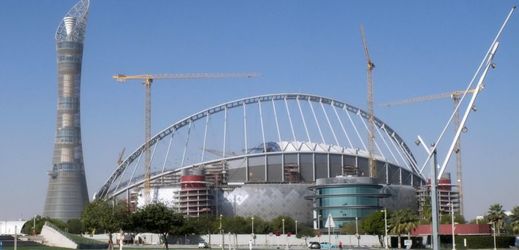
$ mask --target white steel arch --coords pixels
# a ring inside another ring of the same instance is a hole
[[[149,145],[156,147],[165,138],[165,147],[164,157],[155,156],[160,166],[152,173],[152,179],[160,178],[184,168],[211,162],[230,160],[241,157],[269,153],[268,148],[284,139],[285,148],[275,150],[286,150],[290,147],[300,152],[308,152],[318,150],[333,152],[343,152],[348,151],[367,156],[367,152],[361,147],[364,143],[362,138],[367,138],[367,131],[357,131],[366,128],[364,124],[368,119],[368,114],[363,110],[351,105],[329,98],[313,95],[297,93],[283,93],[257,96],[240,99],[220,104],[193,114],[178,121],[158,133],[150,139]],[[375,125],[385,137],[379,135],[378,150],[375,154],[377,160],[388,162],[398,166],[405,167],[412,173],[423,178],[417,168],[417,162],[409,148],[400,136],[380,119],[375,118]],[[135,170],[140,169],[138,160],[143,152],[145,144],[142,144],[116,168],[96,194],[95,198],[107,198],[112,197],[132,188],[142,185],[144,179]],[[225,152],[230,149],[228,145],[239,142],[245,143],[242,149],[237,152]],[[198,144],[189,140],[196,140],[192,134],[197,123],[202,129]],[[197,159],[202,161],[188,162],[186,153],[197,150]],[[221,112],[225,115],[220,128],[209,128],[220,123],[213,121]],[[181,160],[179,164],[173,161],[171,151],[181,152]],[[223,145],[217,146],[224,151],[210,149],[210,144],[223,139]],[[253,140],[252,132],[257,132],[257,141],[259,145],[253,148],[248,148]],[[176,149],[172,148],[172,138],[183,140],[183,143],[173,143],[184,148]],[[210,141],[208,137],[212,133],[223,133],[218,140]],[[239,128],[229,129],[231,120],[240,122]],[[353,128],[358,135],[358,143],[347,133],[352,134]],[[215,159],[205,159],[209,152],[220,156]],[[242,134],[243,139],[235,139],[231,132]],[[179,135],[182,130],[187,130],[187,135],[183,137]],[[276,103],[286,107],[276,110]],[[272,136],[265,138],[265,133],[272,131]],[[314,109],[313,104],[321,105],[321,109]],[[401,156],[401,161],[396,160],[395,153]],[[266,130],[267,122],[272,123],[270,128]],[[386,159],[383,155],[392,155],[391,159]],[[339,145],[328,145],[325,140]],[[125,171],[132,165],[133,171]],[[125,175],[131,172],[130,176],[125,179]],[[312,143],[308,142],[308,138],[312,138]],[[327,115],[330,111],[335,115]],[[253,117],[258,120],[254,124]],[[166,163],[172,161],[167,168]],[[188,145],[193,148],[188,149]]]

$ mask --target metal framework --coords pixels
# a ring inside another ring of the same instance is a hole
[[[88,15],[88,11],[90,3],[90,0],[81,0],[73,6],[67,13],[65,16],[64,21],[60,23],[56,32],[55,38],[57,42],[68,41],[83,41],[85,35]],[[68,33],[67,29],[71,26],[68,25],[72,25],[74,27]]]
[[[221,104],[201,111],[180,120],[153,136],[148,143],[149,147],[154,147],[153,152],[164,139],[165,158],[160,160],[160,166],[152,174],[152,180],[164,177],[182,168],[218,161],[224,162],[247,155],[259,155],[271,152],[272,142],[279,142],[283,140],[283,148],[275,150],[285,151],[288,147],[300,152],[328,152],[360,154],[364,157],[369,156],[364,146],[359,147],[354,145],[365,145],[363,134],[367,134],[365,123],[369,118],[368,113],[354,106],[332,99],[320,96],[296,93],[282,93],[245,98]],[[398,166],[404,166],[415,175],[423,178],[417,168],[417,163],[408,146],[394,130],[378,118],[374,117],[374,122],[379,134],[377,146],[378,152],[373,153],[377,160],[393,163]],[[140,160],[145,148],[144,143],[125,159],[114,171],[96,194],[96,198],[111,198],[143,183],[143,177],[136,178],[136,170],[139,166]],[[210,147],[222,148],[221,157],[212,161],[207,156],[206,152],[220,152],[216,150],[210,150]],[[187,150],[187,146],[200,150],[200,155],[191,157],[201,161],[188,162],[189,155],[197,150]],[[171,162],[173,150],[180,154],[178,162],[166,166],[166,162]],[[241,152],[227,152],[243,142]],[[130,166],[134,167],[131,176],[124,180],[124,176]],[[194,131],[197,127],[201,129],[198,144]],[[212,141],[208,137],[212,134],[217,134],[218,140]],[[172,144],[173,136],[181,141]],[[251,143],[258,142],[256,147],[250,149]],[[211,127],[219,117],[222,121]],[[386,159],[384,155],[391,155],[393,159]],[[236,139],[236,134],[240,134],[243,139]],[[396,159],[395,154],[400,156],[400,160]],[[322,108],[314,108],[315,104]],[[215,141],[223,144],[215,145]],[[333,142],[338,145],[325,143]],[[331,111],[335,115],[328,115]]]

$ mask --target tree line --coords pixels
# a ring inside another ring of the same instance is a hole
[[[279,216],[269,221],[258,217],[239,217],[202,216],[197,218],[186,218],[171,208],[162,203],[153,203],[138,209],[131,214],[124,202],[115,203],[111,201],[96,200],[86,206],[80,219],[75,219],[65,222],[58,220],[37,216],[26,223],[22,229],[25,234],[39,234],[45,221],[49,221],[63,230],[74,234],[87,233],[91,234],[100,233],[109,233],[109,245],[112,241],[112,234],[122,231],[138,233],[143,232],[156,233],[162,235],[167,248],[167,235],[208,234],[217,234],[222,232],[240,234],[252,234],[252,223],[254,223],[254,234],[282,234],[284,224],[285,233],[296,234],[296,221],[288,216]],[[431,206],[425,205],[420,214],[408,209],[392,211],[387,210],[388,233],[392,235],[398,235],[400,244],[400,235],[410,235],[413,229],[422,224],[430,224],[432,220]],[[492,224],[496,231],[496,235],[507,234],[519,234],[519,206],[512,208],[510,216],[506,215],[501,204],[492,204],[482,220],[474,220],[469,223]],[[385,233],[384,211],[378,211],[358,221],[358,231],[355,222],[343,224],[339,231],[344,234],[363,234],[378,235],[382,247]],[[316,231],[304,224],[297,223],[297,237],[306,236],[314,236]],[[451,214],[440,214],[440,224],[451,224]],[[461,224],[465,223],[463,216],[455,213],[455,222]]]
[[[430,206],[425,205],[420,214],[409,209],[405,209],[393,211],[387,211],[388,234],[398,236],[398,243],[400,249],[400,235],[410,235],[413,229],[420,225],[432,223],[432,214]],[[492,224],[497,235],[508,234],[519,234],[519,206],[515,206],[511,211],[511,215],[507,216],[504,211],[502,205],[498,204],[492,204],[489,208],[483,219],[470,221],[471,224]],[[381,246],[383,246],[383,238],[385,234],[385,228],[384,211],[377,211],[374,213],[358,221],[358,226],[354,222],[342,224],[341,231],[342,234],[353,234],[357,233],[361,234],[378,235]],[[440,224],[451,224],[451,214],[440,214]],[[454,219],[455,223],[464,224],[466,219],[458,213],[454,213]]]
[[[96,200],[86,206],[79,220],[75,219],[65,222],[38,216],[24,225],[22,232],[27,234],[40,233],[45,221],[49,221],[61,229],[70,233],[77,234],[83,233],[92,234],[107,233],[109,237],[109,247],[113,247],[113,233],[123,232],[142,233],[153,233],[160,234],[167,249],[168,245],[167,239],[169,235],[214,234],[223,233],[252,234],[252,223],[254,223],[254,234],[280,234],[284,231],[288,234],[296,234],[296,221],[288,216],[279,216],[271,220],[265,220],[259,217],[243,217],[239,216],[229,217],[208,215],[195,218],[186,217],[162,203],[152,203],[138,209],[134,212],[130,212],[124,202],[115,203],[112,201]],[[314,236],[314,230],[306,225],[297,222],[297,236]],[[34,223],[36,227],[32,228]]]

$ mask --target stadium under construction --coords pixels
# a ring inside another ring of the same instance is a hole
[[[376,165],[376,175],[369,176],[369,154],[366,146],[368,114],[361,109],[333,99],[307,94],[291,93],[250,97],[225,103],[203,110],[178,121],[158,133],[123,160],[96,194],[96,198],[126,200],[132,210],[154,201],[165,202],[184,215],[194,217],[206,214],[230,216],[254,216],[270,219],[284,214],[301,222],[322,229],[328,215],[332,215],[338,225],[363,217],[383,208],[392,209],[408,208],[418,210],[417,190],[426,184],[424,177],[418,170],[416,160],[407,145],[395,131],[380,119],[375,118],[376,139],[374,143],[376,150],[373,155]],[[146,169],[142,159],[146,148],[150,149],[151,155],[149,191],[145,189]]]

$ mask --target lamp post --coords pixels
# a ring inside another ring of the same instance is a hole
[[[358,232],[358,217],[355,217],[356,234],[357,242],[357,246],[360,247],[360,236]]]
[[[285,232],[285,220],[286,219],[282,218],[282,233],[284,236]]]
[[[36,222],[36,214],[33,219],[33,228],[32,232],[33,230],[33,235],[36,235],[36,225],[35,220]]]
[[[286,234],[285,236],[285,220],[286,219],[282,218],[282,232],[285,238],[286,244],[286,249],[288,249],[288,239]]]
[[[295,220],[295,233],[297,237],[298,229],[298,222],[299,221]]]
[[[220,233],[222,237],[221,244],[221,249],[224,250],[224,237],[222,225],[222,216],[223,218],[222,214],[220,214],[219,219],[219,227]]]
[[[387,215],[387,210],[385,207],[383,211],[384,213],[384,228],[385,232],[384,245],[385,249],[388,249],[388,232]]]
[[[452,250],[456,250],[455,236],[454,213],[453,204],[451,201],[450,205],[451,211],[451,223],[452,239]]]
[[[252,224],[251,225],[251,232],[253,244],[255,244],[255,240],[254,227],[254,216],[252,216],[251,219]]]
[[[252,216],[251,219],[252,222],[251,227],[251,234],[254,235],[254,216]]]
[[[496,225],[495,222],[492,222],[493,239],[494,246],[494,250],[496,250],[496,227],[495,229]]]

